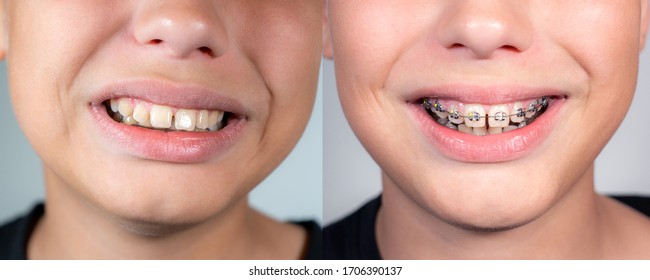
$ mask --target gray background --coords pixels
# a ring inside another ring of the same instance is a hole
[[[310,219],[322,223],[322,210],[323,146],[322,142],[323,136],[322,85],[319,81],[319,88],[314,110],[305,133],[295,149],[283,163],[264,181],[250,194],[250,200],[252,205],[273,217],[283,220],[297,220]],[[7,86],[6,65],[3,61],[0,65],[0,198],[0,224],[14,217],[27,211],[37,202],[43,200],[44,196],[42,171],[40,165],[40,160],[19,128],[12,111]]]
[[[339,101],[336,88],[332,61],[327,60],[323,64],[322,71],[324,99],[324,134],[323,142],[325,154],[324,159],[323,214],[324,224],[328,224],[341,218],[380,193],[381,189],[380,170],[358,141],[345,120]],[[647,143],[650,136],[647,113],[642,110],[650,109],[650,44],[641,57],[641,63],[636,94],[628,115],[617,132],[596,160],[596,188],[598,192],[610,194],[641,194],[650,195],[649,170],[650,148]]]

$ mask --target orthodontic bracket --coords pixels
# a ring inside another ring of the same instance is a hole
[[[454,119],[463,118],[467,118],[471,121],[477,121],[482,118],[492,118],[498,121],[503,121],[512,116],[520,117],[524,117],[527,112],[536,113],[540,111],[548,105],[548,97],[543,97],[534,101],[527,107],[529,109],[519,108],[516,113],[512,114],[508,114],[504,112],[498,112],[492,116],[481,115],[477,112],[470,112],[467,116],[463,115],[456,109],[446,110],[442,104],[440,103],[438,99],[433,99],[432,103],[430,98],[425,98],[421,101],[425,109],[430,110],[432,109],[438,112],[444,113],[448,113],[450,117]]]

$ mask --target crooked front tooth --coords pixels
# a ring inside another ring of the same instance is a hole
[[[465,114],[464,112],[465,118],[464,117],[465,124],[469,127],[484,127],[486,123],[485,118],[485,111],[482,105],[476,104],[469,104],[465,106]]]
[[[224,116],[224,112],[222,111],[213,111],[209,113],[209,116],[208,121],[209,125],[208,129],[211,131],[215,131],[221,128],[221,122]]]
[[[513,108],[510,114],[510,120],[515,123],[519,123],[523,121],[526,113],[524,108],[523,107],[521,102],[516,102],[513,104]]]
[[[171,127],[172,121],[172,110],[169,106],[156,105],[152,105],[150,113],[150,122],[153,128],[158,128],[167,129]]]
[[[498,128],[506,127],[510,121],[508,115],[508,106],[506,105],[492,105],[488,113],[488,123],[491,128],[494,127],[500,127]]]
[[[127,99],[120,99],[118,102],[118,112],[124,117],[131,116],[133,113],[133,107],[131,106],[131,102]]]
[[[175,123],[175,129],[178,130],[192,131],[195,129],[196,123],[196,111],[194,110],[178,109],[174,117]]]
[[[151,127],[150,120],[150,114],[145,105],[138,103],[135,107],[133,111],[133,119],[138,122],[139,125],[145,127]]]

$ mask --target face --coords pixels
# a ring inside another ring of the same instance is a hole
[[[12,102],[21,127],[44,162],[48,186],[60,186],[58,195],[78,197],[119,217],[135,220],[180,224],[201,221],[242,200],[248,192],[276,167],[294,146],[302,133],[311,112],[316,90],[321,49],[321,2],[314,1],[149,1],[72,0],[68,1],[4,1],[2,53],[6,52]]]
[[[324,54],[333,57],[339,93],[345,114],[357,136],[384,171],[384,188],[396,189],[423,209],[449,223],[468,228],[494,229],[509,228],[526,223],[545,213],[576,185],[591,182],[593,161],[622,121],[632,99],[636,81],[639,51],[643,46],[647,24],[647,1],[456,1],[373,1],[372,6],[365,2],[331,0],[329,4]]]

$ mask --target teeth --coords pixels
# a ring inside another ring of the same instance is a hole
[[[526,118],[532,118],[537,112],[537,107],[540,101],[536,100],[532,102],[531,102],[525,115]]]
[[[524,119],[525,114],[525,110],[522,105],[521,102],[517,102],[513,104],[513,109],[511,112],[510,120],[515,123],[519,123],[523,121]]]
[[[472,128],[467,126],[464,124],[460,124],[458,127],[458,131],[461,132],[469,134],[472,134]]]
[[[444,126],[445,125],[450,121],[446,118],[440,118],[438,119],[437,120],[437,121],[439,124]]]
[[[209,127],[208,125],[208,130],[213,131],[215,131],[221,128],[220,123],[223,118],[224,114],[224,112],[220,111],[214,111],[210,112],[208,121]]]
[[[485,111],[482,105],[474,104],[470,104],[465,106],[465,116],[464,120],[466,125],[469,127],[485,127],[486,122],[485,119]]]
[[[195,110],[191,110],[179,109],[176,113],[174,118],[175,122],[175,129],[178,130],[192,131],[195,129],[196,121],[196,112]]]
[[[118,100],[114,99],[111,99],[110,101],[110,105],[111,111],[115,113],[118,112],[119,108],[119,104]]]
[[[133,109],[129,100],[127,99],[120,99],[118,103],[118,112],[124,117],[131,116],[133,113]]]
[[[137,125],[142,127],[168,130],[197,131],[201,132],[208,131],[215,131],[219,130],[225,126],[224,116],[225,112],[216,110],[212,111],[208,110],[179,109],[161,105],[157,105],[128,98],[122,98],[118,99],[110,99],[107,104],[109,115],[115,121],[130,125]]]
[[[488,133],[491,135],[496,134],[501,134],[503,132],[504,128],[502,127],[491,127],[488,129]]]
[[[472,132],[473,132],[474,135],[480,136],[484,136],[488,134],[487,129],[484,125],[483,127],[474,127]]]
[[[153,105],[150,112],[150,122],[153,128],[166,129],[171,127],[172,123],[172,111],[170,107],[166,106],[157,105]]]
[[[209,112],[206,110],[202,110],[198,112],[197,118],[196,127],[200,129],[207,129],[209,126]]]
[[[141,104],[137,104],[133,112],[133,118],[137,121],[140,126],[149,127],[151,127],[150,120],[149,121],[150,114],[146,108],[145,105]]]
[[[489,111],[486,115],[484,106],[477,104],[468,104],[464,106],[463,112],[459,111],[457,105],[450,105],[449,109],[445,109],[438,99],[432,99],[425,98],[421,103],[428,112],[439,124],[461,132],[480,136],[498,134],[524,127],[535,120],[538,114],[546,109],[549,103],[553,100],[547,96],[531,101],[525,108],[521,102],[517,102],[510,104],[489,105]]]
[[[503,130],[503,132],[508,132],[516,129],[519,127],[512,125],[510,125],[506,127]]]
[[[449,113],[448,118],[450,122],[456,124],[460,124],[464,122],[464,119],[461,117],[459,116],[461,115],[456,106],[451,106],[449,110]]]
[[[452,123],[453,122],[449,122],[444,126],[446,127],[454,130],[458,130],[457,126]]]
[[[122,119],[122,123],[124,123],[130,125],[134,125],[139,123],[134,119],[134,117],[132,116],[127,116]]]
[[[492,105],[488,113],[489,118],[488,123],[491,128],[494,127],[500,127],[498,128],[506,127],[510,121],[508,115],[508,106],[506,105]]]

